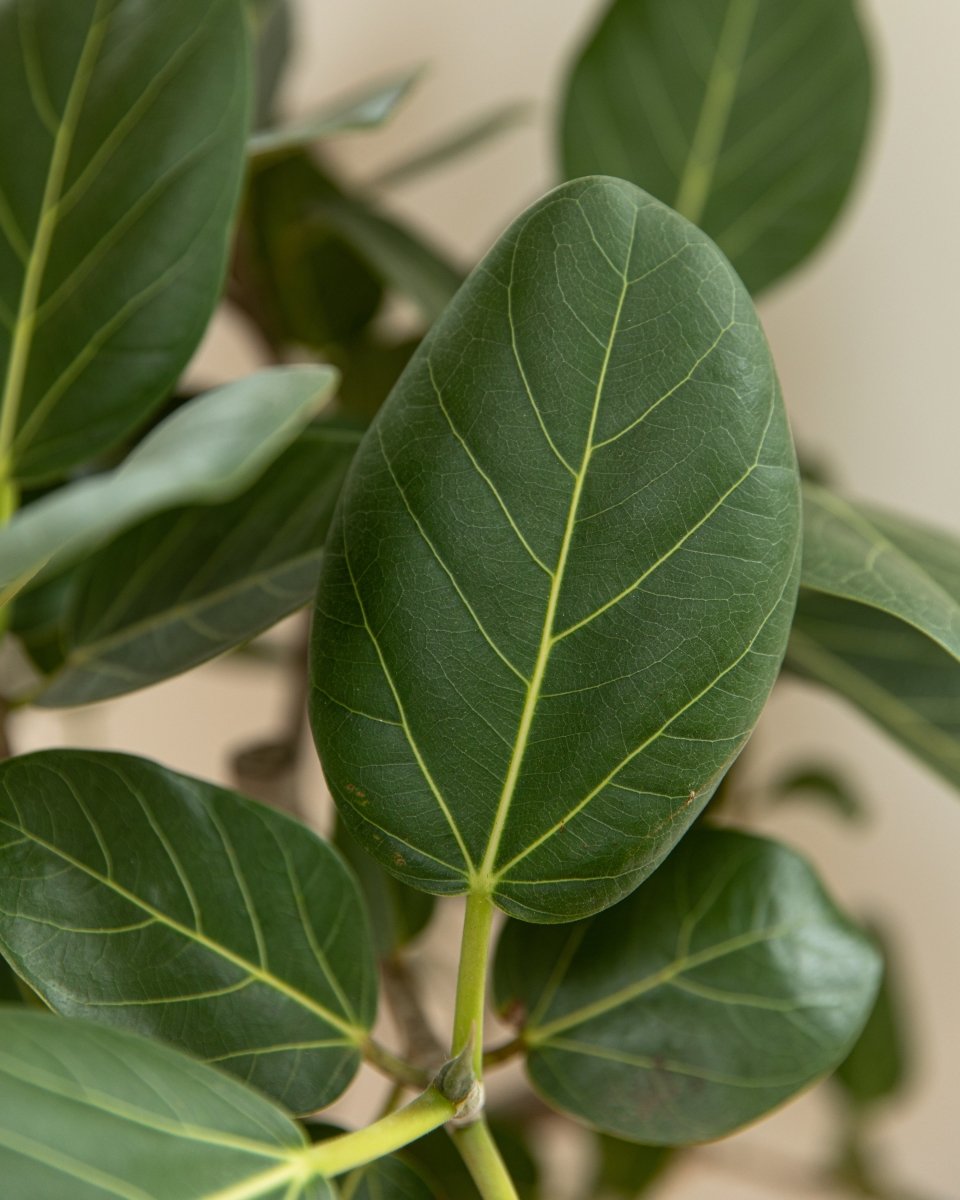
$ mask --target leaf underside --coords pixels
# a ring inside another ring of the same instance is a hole
[[[235,0],[175,0],[148,6],[136,0],[1,0],[0,5],[0,143],[11,150],[0,165],[0,373],[5,434],[10,434],[14,476],[21,481],[45,480],[95,456],[140,422],[169,391],[203,333],[218,296],[226,262],[230,225],[241,183],[249,101],[249,52],[244,7]]]
[[[292,1159],[304,1150],[304,1137],[293,1121],[270,1101],[228,1077],[169,1048],[122,1031],[105,1029],[82,1022],[0,1007],[0,1174],[6,1196],[47,1200],[101,1200],[105,1196],[139,1200],[335,1200],[329,1184],[317,1178],[294,1187]]]
[[[18,511],[0,530],[0,607],[30,583],[50,577],[118,533],[150,515],[186,503],[219,503],[235,496],[253,483],[282,450],[286,449],[333,391],[339,375],[330,367],[298,366],[267,369],[189,400],[157,425],[115,469],[77,480],[56,489]]]
[[[360,433],[333,422],[310,426],[253,487],[226,505],[182,507],[152,518],[127,531],[85,561],[73,573],[53,613],[36,628],[27,630],[27,642],[37,642],[48,678],[35,702],[46,708],[84,704],[137,690],[189,669],[255,636],[310,600],[315,592],[324,541],[345,471],[359,441]],[[21,600],[24,621],[30,616],[30,593]]]
[[[597,911],[626,894],[653,870],[699,812],[749,734],[778,670],[794,601],[799,541],[796,465],[769,353],[748,296],[712,243],[688,223],[627,183],[595,178],[563,186],[523,215],[476,270],[405,371],[354,459],[321,573],[313,652],[313,725],[324,768],[345,821],[386,867],[413,885],[441,894],[484,889],[507,911],[535,921],[565,920]]]
[[[912,521],[857,504],[810,484],[804,491],[804,541],[802,587],[787,659],[790,670],[832,688],[856,705],[917,756],[955,785],[960,787],[960,545],[954,537]]]
[[[871,97],[870,63],[853,0],[808,0],[791,6],[778,0],[615,0],[574,66],[565,98],[560,137],[565,174],[570,178],[597,171],[631,180],[677,209],[713,237],[753,293],[769,285],[804,259],[829,230],[850,188],[865,140]]]
[[[58,1012],[140,1031],[173,1043],[229,1070],[301,1113],[329,1104],[348,1084],[360,1065],[359,1047],[376,1014],[376,979],[370,934],[356,885],[334,850],[296,822],[233,793],[128,756],[78,751],[48,751],[12,759],[0,768],[0,947],[18,972]]]
[[[625,902],[591,920],[543,931],[510,922],[497,949],[496,992],[499,1009],[520,1021],[531,1081],[548,1103],[604,1132],[646,1143],[676,1145],[717,1138],[761,1116],[837,1065],[851,1046],[871,1009],[882,968],[875,947],[834,908],[809,868],[796,854],[774,843],[735,832],[706,829],[689,834],[656,875]]]

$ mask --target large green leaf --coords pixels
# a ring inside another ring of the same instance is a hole
[[[332,368],[304,366],[267,370],[187,402],[152,431],[116,469],[60,487],[17,513],[0,531],[0,608],[32,580],[50,577],[118,532],[150,515],[182,503],[221,503],[249,486],[296,437],[336,386],[337,374]]]
[[[378,128],[390,118],[422,76],[422,68],[406,71],[392,79],[368,86],[356,93],[320,109],[315,113],[272,128],[261,129],[252,136],[249,142],[249,153],[255,157],[280,154],[296,151],[313,142],[339,134]]]
[[[46,751],[0,764],[0,947],[19,973],[57,1011],[156,1035],[221,1065],[300,1112],[331,1102],[353,1078],[376,1009],[376,977],[368,923],[356,885],[336,852],[295,821],[233,793],[129,756],[78,751]]]
[[[713,236],[753,292],[769,285],[807,256],[830,228],[849,190],[865,138],[871,95],[870,63],[853,0],[807,0],[789,5],[782,0],[614,0],[573,68],[565,100],[560,139],[564,169],[568,177],[600,172],[633,180],[678,210]]]
[[[183,507],[153,517],[129,530],[89,558],[70,575],[53,631],[43,626],[44,662],[51,675],[33,701],[47,707],[83,704],[139,689],[195,666],[248,639],[308,602],[315,592],[324,541],[343,478],[359,440],[359,432],[330,419],[309,427],[252,488],[225,505]]]
[[[954,537],[911,521],[850,502],[820,487],[804,486],[804,545],[801,595],[787,661],[792,670],[840,692],[947,779],[960,787],[960,544]]]
[[[777,844],[730,831],[701,830],[688,836],[652,880],[621,904],[590,921],[544,930],[510,922],[501,938],[496,961],[496,997],[502,1010],[522,1014],[528,1071],[534,1086],[550,1104],[605,1132],[648,1143],[674,1145],[717,1138],[759,1117],[838,1065],[865,1022],[878,987],[881,965],[875,947],[835,909],[804,860]]]
[[[335,1200],[329,1184],[304,1174],[305,1139],[293,1121],[270,1101],[220,1073],[176,1051],[126,1032],[0,1007],[0,1177],[9,1200],[100,1200],[107,1196],[129,1200]],[[303,1186],[291,1185],[299,1174]]]
[[[748,296],[712,243],[687,222],[628,183],[593,179],[565,185],[523,215],[477,269],[410,363],[354,458],[321,572],[313,657],[313,724],[326,773],[345,821],[391,872],[429,892],[489,891],[504,910],[536,921],[564,920],[597,911],[629,892],[652,871],[700,811],[748,736],[776,674],[787,634],[799,564],[798,490],[794,455],[769,354]]]
[[[249,48],[244,6],[236,0],[177,0],[145,5],[139,0],[0,0],[0,144],[7,148],[0,165],[0,460],[0,473],[31,481],[48,478],[94,456],[146,417],[168,392],[202,335],[221,288],[231,222],[242,176],[249,102]]]

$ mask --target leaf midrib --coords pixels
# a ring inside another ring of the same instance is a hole
[[[554,625],[582,493],[594,448],[593,441],[606,378],[630,283],[628,274],[639,220],[639,212],[635,212],[623,268],[621,287],[595,391],[592,410],[581,463],[575,478],[563,537],[556,567],[553,573],[535,666],[530,679],[514,746],[486,851],[472,886],[478,891],[492,893],[497,883],[496,863],[512,800],[525,754],[551,652],[555,643]]]
[[[726,133],[747,47],[756,17],[759,0],[730,0],[724,18],[715,56],[711,67],[690,149],[678,187],[674,208],[696,225],[701,223]]]
[[[712,962],[743,949],[774,940],[796,930],[796,924],[781,924],[733,937],[701,951],[676,958],[658,971],[605,997],[534,1029],[525,1029],[522,1035],[526,1044],[532,1046],[548,1041],[557,1033],[577,1026],[631,1002],[645,994],[679,977],[687,971]]]
[[[149,915],[160,924],[240,968],[255,979],[270,988],[281,993],[343,1033],[348,1044],[358,1049],[366,1039],[366,1030],[349,1023],[312,998],[242,956],[164,913],[115,881],[23,826],[0,817],[0,824],[20,834]]]
[[[55,135],[37,223],[23,281],[0,408],[0,479],[9,478],[13,472],[11,458],[37,317],[39,298],[59,217],[59,207],[63,185],[81,113],[98,55],[105,36],[108,20],[104,12],[105,0],[98,0],[81,50],[60,123]]]

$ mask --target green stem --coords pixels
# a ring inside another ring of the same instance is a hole
[[[303,1160],[315,1172],[325,1178],[331,1178],[365,1165],[393,1152],[437,1129],[456,1115],[456,1106],[434,1088],[430,1088],[405,1107],[382,1118],[366,1128],[339,1136],[316,1145],[306,1152]]]
[[[472,1177],[483,1200],[518,1200],[518,1195],[484,1118],[452,1130],[453,1139]]]
[[[473,1037],[473,1066],[477,1080],[482,1080],[483,1058],[483,1039],[488,951],[493,912],[492,900],[488,894],[475,892],[468,895],[465,915],[458,976],[452,1051],[454,1058],[462,1052]]]
[[[430,1074],[424,1070],[395,1055],[372,1038],[368,1038],[364,1043],[362,1049],[365,1060],[378,1071],[395,1082],[411,1088],[422,1089],[430,1085]]]

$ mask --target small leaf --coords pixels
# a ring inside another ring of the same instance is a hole
[[[250,89],[245,9],[237,0],[171,0],[161,5],[129,0],[2,0],[0,10],[0,143],[17,151],[4,154],[0,168],[0,407],[0,478],[9,467],[20,482],[45,480],[93,458],[144,420],[169,392],[199,341],[219,295],[243,169]]]
[[[273,155],[298,150],[312,143],[340,134],[378,128],[390,119],[422,76],[422,68],[403,72],[396,77],[372,86],[367,86],[358,92],[324,107],[312,114],[277,127],[260,130],[251,137],[248,145],[250,156],[259,157]]]
[[[788,631],[799,564],[798,486],[795,461],[773,367],[749,297],[712,243],[684,220],[627,183],[596,179],[565,185],[524,213],[478,267],[412,359],[355,457],[324,557],[314,631],[312,721],[328,781],[348,827],[388,870],[410,884],[440,894],[484,890],[505,910],[530,921],[562,921],[600,910],[634,889],[660,862],[703,807],[746,740],[776,675]]]
[[[871,101],[871,69],[853,0],[809,0],[791,5],[772,0],[615,0],[575,63],[566,94],[561,129],[561,152],[567,177],[601,173],[628,178],[668,203],[712,236],[753,293],[760,291],[801,262],[824,237],[844,203],[862,153]]]
[[[865,1027],[847,1058],[839,1065],[833,1077],[854,1105],[867,1108],[902,1091],[909,1074],[908,1047],[895,965],[887,945],[874,933],[875,940],[880,941],[884,959],[884,972],[880,988]]]
[[[597,1147],[599,1154],[598,1170],[589,1196],[609,1200],[634,1200],[646,1194],[652,1185],[659,1180],[677,1155],[669,1147],[644,1145],[601,1134],[597,1136]]]
[[[960,788],[960,545],[955,538],[915,522],[850,503],[823,489],[805,486],[804,575],[786,665],[796,673],[832,688],[857,706],[951,783]]]
[[[376,979],[369,929],[357,887],[335,851],[296,822],[236,794],[129,756],[78,751],[45,751],[0,764],[0,949],[54,1010],[149,1033],[223,1066],[300,1113],[324,1106],[342,1092],[360,1065],[360,1049],[376,1013]]]
[[[288,367],[263,371],[188,402],[155,428],[116,469],[60,487],[17,513],[0,531],[0,608],[31,581],[49,578],[121,530],[154,513],[183,503],[217,503],[231,498],[251,484],[304,427],[334,389],[338,374],[328,367]]]
[[[867,814],[861,801],[848,784],[833,768],[811,764],[791,769],[774,780],[770,789],[773,798],[779,801],[806,798],[815,800],[849,821],[861,821]]]
[[[236,1081],[172,1049],[126,1032],[41,1014],[0,1007],[0,1172],[6,1196],[41,1200],[89,1200],[108,1196],[136,1200],[227,1200],[335,1200],[330,1185],[304,1172],[305,1139],[293,1121],[270,1101]],[[295,1178],[304,1180],[300,1189],[290,1190]]]
[[[245,641],[308,602],[315,592],[325,537],[344,475],[361,436],[356,430],[330,419],[310,426],[252,487],[228,504],[178,508],[154,517],[128,530],[84,562],[70,577],[67,597],[56,615],[56,631],[44,623],[27,634],[45,659],[49,677],[32,701],[46,708],[83,704],[134,691],[189,669]]]
[[[452,162],[478,147],[524,124],[531,116],[531,106],[523,102],[511,102],[499,106],[483,116],[463,125],[452,133],[379,173],[372,182],[378,187],[393,186],[404,183]]]
[[[654,878],[623,903],[590,921],[544,930],[508,923],[496,954],[496,995],[501,1011],[521,1014],[529,1077],[545,1101],[603,1132],[650,1144],[679,1145],[720,1137],[763,1115],[839,1064],[866,1020],[879,983],[880,962],[873,945],[837,911],[804,861],[781,845],[733,832],[703,829],[687,836]]]
[[[335,844],[356,875],[369,912],[378,957],[387,958],[416,938],[432,918],[436,902],[432,896],[408,887],[386,872],[364,849],[343,823],[342,819],[338,819],[334,839]]]

